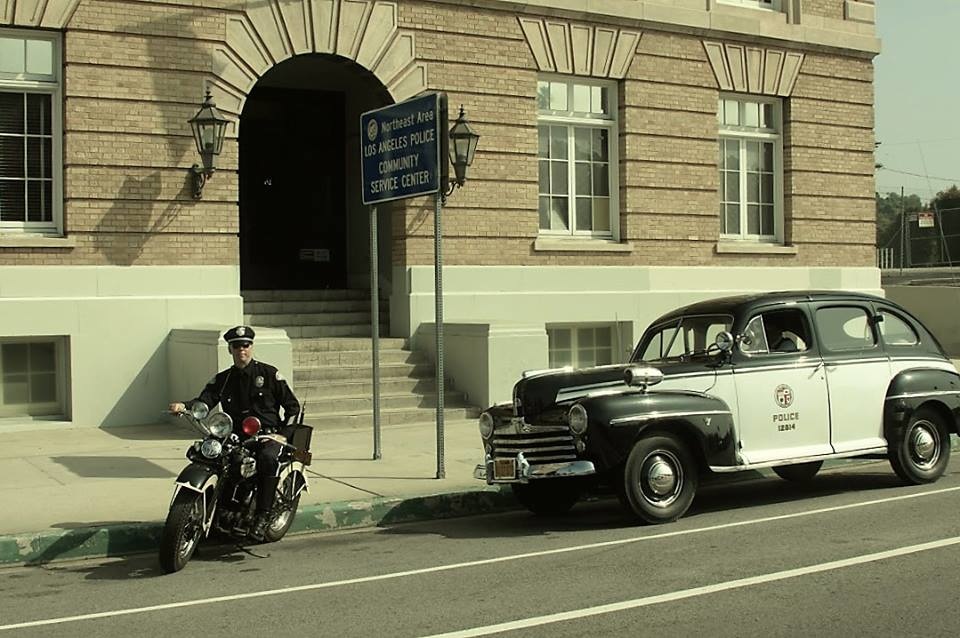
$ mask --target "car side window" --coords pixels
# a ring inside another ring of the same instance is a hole
[[[808,325],[803,312],[797,308],[785,308],[764,312],[751,320],[741,339],[741,350],[748,354],[787,353],[801,353],[808,350],[812,341]]]
[[[880,313],[882,320],[879,324],[879,331],[885,343],[889,345],[914,345],[919,343],[919,338],[912,326],[905,320],[896,314],[884,309],[880,309]]]
[[[868,349],[875,345],[876,341],[867,310],[861,307],[848,306],[818,308],[816,312],[816,320],[823,346],[832,351],[844,351]]]

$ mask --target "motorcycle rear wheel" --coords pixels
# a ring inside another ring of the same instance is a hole
[[[200,495],[181,492],[177,497],[171,507],[161,536],[159,550],[159,559],[162,570],[166,573],[173,573],[182,569],[192,557],[198,545],[203,532],[203,515]]]
[[[299,494],[291,500],[291,496],[296,488],[295,472],[286,476],[275,497],[276,501],[272,518],[264,533],[264,542],[276,542],[284,537],[292,525],[299,503]]]

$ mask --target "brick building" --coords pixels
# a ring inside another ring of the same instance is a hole
[[[310,356],[297,352],[297,340],[350,335],[350,328],[305,330],[303,320],[277,318],[279,305],[249,306],[291,297],[256,291],[286,289],[357,292],[317,294],[309,312],[324,315],[324,300],[363,298],[369,288],[369,215],[360,198],[359,114],[429,90],[445,91],[483,137],[467,185],[451,196],[444,211],[446,364],[454,383],[476,405],[506,398],[518,369],[619,361],[652,317],[680,303],[714,295],[772,288],[845,288],[879,292],[879,273],[874,267],[873,57],[878,53],[873,0],[470,0],[0,0],[0,416],[8,426],[41,427],[33,418],[89,425],[154,422],[163,406],[226,360],[215,332],[246,319],[287,330],[263,330],[265,350],[296,376]],[[433,316],[433,202],[423,197],[380,208],[380,293],[389,303],[383,330],[409,348],[430,351]],[[216,173],[198,200],[191,196],[191,166],[199,161],[187,122],[208,88],[231,123]]]

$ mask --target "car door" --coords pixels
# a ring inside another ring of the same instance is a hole
[[[835,452],[840,453],[886,447],[886,441],[883,435],[883,407],[890,376],[890,361],[880,347],[871,304],[867,302],[851,302],[822,302],[813,304],[814,326],[820,341],[830,402],[831,442]]]
[[[781,304],[767,309],[759,309],[747,318],[734,353],[734,377],[739,405],[737,424],[741,455],[748,464],[831,454],[828,392],[822,363],[805,304]]]

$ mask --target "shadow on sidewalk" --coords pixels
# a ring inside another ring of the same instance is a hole
[[[166,422],[159,422],[155,424],[114,426],[100,427],[100,431],[123,440],[138,441],[160,441],[181,440],[185,442],[195,440],[200,436],[198,432],[181,421],[173,417],[168,417]],[[158,414],[158,420],[162,417]]]
[[[77,476],[84,478],[175,478],[176,474],[144,458],[131,456],[51,456],[52,461],[59,464]]]

